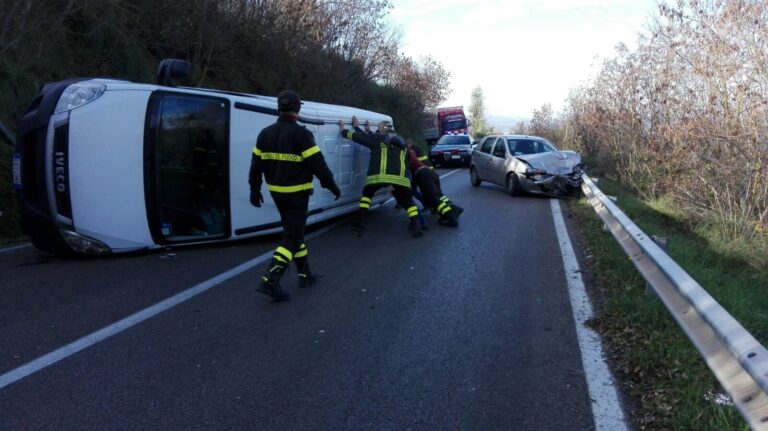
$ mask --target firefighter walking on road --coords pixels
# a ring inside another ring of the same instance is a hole
[[[376,133],[368,134],[359,130],[359,122],[357,118],[352,116],[352,125],[355,130],[346,130],[343,121],[339,121],[339,129],[342,136],[370,149],[371,155],[364,189],[359,205],[358,216],[353,223],[354,232],[361,236],[364,230],[364,219],[370,208],[374,194],[382,187],[392,186],[394,196],[398,204],[404,208],[410,220],[409,228],[415,238],[423,235],[422,228],[418,219],[418,208],[412,199],[411,184],[406,172],[407,149],[404,141],[394,133],[390,123],[382,121]]]
[[[341,193],[311,132],[296,123],[301,106],[299,95],[295,92],[288,90],[280,93],[277,98],[279,116],[276,123],[263,129],[260,133],[253,151],[249,177],[251,204],[259,208],[264,201],[261,193],[262,175],[266,181],[267,187],[280,214],[283,231],[283,237],[273,256],[269,269],[263,276],[257,290],[271,297],[276,301],[288,301],[291,295],[281,287],[280,280],[287,269],[291,261],[295,262],[299,276],[298,287],[308,287],[318,278],[310,270],[308,259],[308,251],[304,241],[304,233],[308,212],[309,197],[313,192],[313,175],[318,178],[322,187],[332,192],[337,201]]]

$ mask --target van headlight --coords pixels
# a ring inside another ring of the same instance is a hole
[[[80,107],[97,99],[106,91],[106,85],[95,83],[84,82],[69,85],[62,94],[55,108],[55,113],[65,112]]]
[[[88,255],[104,255],[109,254],[113,251],[107,245],[99,241],[65,229],[60,229],[61,236],[70,248],[75,252]]]

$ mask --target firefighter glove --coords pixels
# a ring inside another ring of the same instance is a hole
[[[334,183],[325,188],[328,190],[335,196],[335,200],[339,199],[341,195],[341,192],[338,186]]]
[[[252,205],[258,208],[260,208],[262,203],[264,202],[262,195],[260,191],[261,190],[251,190],[250,195],[250,201]]]

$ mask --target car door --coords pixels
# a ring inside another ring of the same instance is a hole
[[[497,184],[503,185],[505,184],[506,170],[506,141],[503,137],[499,137],[495,142],[491,155],[491,163],[489,163],[489,180]]]
[[[485,137],[481,143],[478,146],[474,153],[476,160],[475,165],[479,177],[483,180],[490,180],[490,175],[489,166],[491,157],[491,153],[496,137]]]

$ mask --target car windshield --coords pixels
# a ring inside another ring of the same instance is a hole
[[[436,146],[445,145],[470,145],[471,143],[469,136],[465,135],[445,135],[438,139]]]
[[[551,143],[542,140],[524,139],[513,139],[507,138],[507,142],[510,153],[516,155],[524,155],[535,154],[558,151]]]

